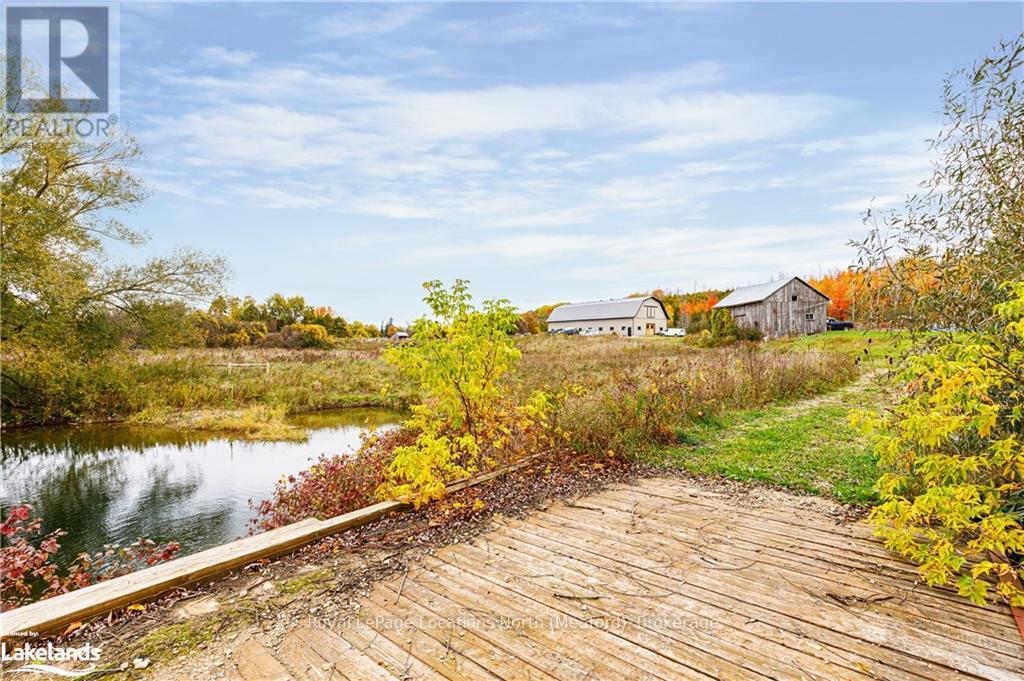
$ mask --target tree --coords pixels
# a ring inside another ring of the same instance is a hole
[[[907,388],[896,406],[880,414],[856,412],[853,419],[872,435],[883,475],[877,484],[881,502],[871,513],[877,532],[893,551],[920,563],[922,575],[930,585],[956,584],[961,594],[979,603],[986,601],[990,587],[986,576],[1012,577],[997,581],[995,591],[1017,605],[1024,605],[1024,594],[1016,580],[1024,577],[1024,451],[1024,331],[1024,280],[1009,286],[1010,298],[994,307],[999,323],[993,331],[964,333],[924,354],[911,356],[900,377]]]
[[[423,284],[427,292],[425,299],[434,316],[420,318],[410,327],[415,342],[387,349],[384,359],[418,381],[432,407],[457,427],[465,425],[472,433],[476,424],[499,398],[499,382],[515,365],[521,356],[509,334],[516,329],[517,313],[507,300],[485,301],[479,310],[473,304],[466,280],[457,279],[449,290],[437,279]]]
[[[969,68],[958,71],[945,80],[943,95],[944,128],[931,144],[938,157],[932,176],[922,184],[922,192],[909,198],[902,210],[880,214],[868,213],[865,220],[871,229],[864,241],[857,243],[861,270],[882,273],[876,291],[900,302],[891,306],[906,318],[893,320],[919,329],[934,325],[978,330],[999,322],[992,312],[1002,296],[1001,283],[1024,279],[1024,68],[1024,34],[1010,42],[1002,44],[996,54]]]
[[[268,298],[263,307],[263,312],[266,320],[271,323],[275,331],[279,330],[286,326],[302,321],[307,306],[302,296],[286,297],[279,293],[275,293]]]
[[[987,577],[1000,577],[995,591],[1015,605],[1024,605],[1024,594],[1016,580],[1024,576],[1024,392],[1024,113],[1024,38],[1024,34],[975,66],[952,75],[946,82],[943,95],[946,126],[933,145],[940,158],[922,196],[911,197],[903,210],[880,219],[860,248],[862,265],[890,299],[886,309],[898,311],[915,329],[940,324],[961,329],[960,333],[929,335],[900,367],[900,400],[881,414],[854,414],[872,434],[883,474],[877,484],[882,502],[871,512],[876,531],[890,549],[917,561],[928,584],[956,583],[961,594],[981,603],[988,597]]]
[[[479,469],[482,454],[521,420],[540,421],[546,416],[546,396],[533,397],[529,411],[502,411],[501,379],[519,362],[520,354],[509,334],[516,328],[518,313],[506,300],[487,301],[478,309],[473,305],[467,282],[457,279],[450,289],[437,280],[424,283],[427,293],[425,299],[433,315],[419,319],[412,326],[412,342],[387,349],[384,359],[417,381],[426,398],[424,403],[413,408],[413,416],[404,424],[417,435],[413,444],[396,448],[393,460],[387,470],[388,478],[378,491],[378,495],[394,497],[412,495],[414,503],[419,504],[443,496],[446,484],[454,479],[471,475]]]
[[[0,334],[7,357],[2,372],[5,405],[11,407],[31,398],[34,390],[31,365],[49,358],[61,362],[88,360],[120,346],[113,326],[96,323],[115,312],[135,318],[146,304],[169,300],[194,301],[218,291],[227,267],[223,260],[186,249],[136,265],[109,264],[105,248],[112,241],[135,246],[145,242],[144,234],[121,223],[114,214],[138,204],[145,195],[141,184],[130,171],[130,165],[140,154],[138,146],[128,134],[114,131],[104,140],[89,143],[77,137],[72,126],[36,124],[18,126],[7,112],[0,114],[4,134],[0,149],[3,161],[0,184],[3,218],[0,233],[4,262],[0,274],[0,305],[4,314]],[[58,113],[59,108],[55,103],[44,110]]]

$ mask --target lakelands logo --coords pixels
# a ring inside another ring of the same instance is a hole
[[[47,125],[66,125],[82,137],[107,136],[110,126],[116,124],[119,83],[119,63],[117,45],[119,8],[116,3],[93,2],[77,4],[4,3],[5,57],[6,61],[5,108],[8,114],[21,114],[20,125],[27,126],[26,117],[31,118],[33,126],[39,125],[41,116],[48,118]]]
[[[80,670],[68,670],[47,663],[56,662],[62,663],[73,662],[99,662],[103,648],[93,646],[88,643],[75,647],[54,646],[51,642],[44,646],[32,646],[26,643],[10,648],[7,643],[0,643],[0,663],[5,667],[10,663],[19,663],[20,666],[4,669],[6,673],[45,674],[73,678],[89,675],[96,671],[95,664]]]

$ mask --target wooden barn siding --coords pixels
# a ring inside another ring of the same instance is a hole
[[[818,333],[826,330],[827,300],[798,280],[793,280],[763,301],[730,308],[738,325],[755,326],[767,336],[772,337]],[[814,315],[813,321],[806,320],[804,315],[811,311]],[[792,300],[793,294],[797,295],[797,301]]]

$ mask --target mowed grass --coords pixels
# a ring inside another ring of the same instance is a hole
[[[873,485],[879,474],[874,456],[865,437],[853,430],[848,421],[849,409],[881,406],[886,400],[885,391],[870,372],[854,383],[827,395],[767,408],[734,412],[722,419],[709,421],[680,434],[680,440],[687,444],[654,451],[647,455],[648,461],[661,465],[677,467],[696,474],[711,475],[747,482],[764,483],[798,491],[832,497],[844,503],[867,504],[875,499]]]

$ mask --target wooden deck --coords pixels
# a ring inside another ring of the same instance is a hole
[[[652,479],[628,486],[618,486],[571,505],[560,504],[522,520],[502,520],[494,530],[471,543],[450,546],[413,565],[407,573],[373,587],[353,618],[327,626],[309,621],[276,642],[246,641],[234,651],[227,678],[246,681],[301,679],[752,679],[756,678],[881,679],[1024,678],[1024,645],[1006,606],[976,607],[954,594],[917,584],[915,568],[888,555],[862,524],[840,525],[821,512],[737,506],[730,498],[672,479]]]

